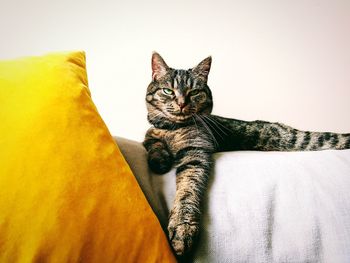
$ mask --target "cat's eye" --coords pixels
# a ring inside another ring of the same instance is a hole
[[[162,91],[164,94],[169,95],[173,95],[174,93],[175,92],[171,89],[167,88],[163,88]]]
[[[197,89],[190,92],[191,97],[192,96],[196,96],[195,95],[199,94],[200,90]]]

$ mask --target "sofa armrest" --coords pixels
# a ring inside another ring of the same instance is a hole
[[[218,153],[214,155],[215,162],[204,204],[200,239],[194,255],[194,262],[350,262],[350,150],[337,151],[305,152],[232,152]],[[165,229],[168,209],[171,209],[176,187],[175,182],[176,177],[174,169],[161,177],[148,172],[146,154],[139,142],[134,145],[129,141],[118,141],[122,151],[133,170],[157,215],[161,214],[160,221]]]

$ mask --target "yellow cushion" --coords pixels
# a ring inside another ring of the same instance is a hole
[[[83,52],[62,53],[0,62],[0,231],[0,262],[171,262],[175,261],[165,236],[156,217],[153,213],[127,164],[92,102],[88,88],[85,66],[85,56]]]

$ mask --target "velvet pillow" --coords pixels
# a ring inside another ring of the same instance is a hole
[[[0,262],[175,262],[174,258],[165,236],[157,219],[146,200],[132,173],[104,123],[90,97],[85,66],[85,56],[83,52],[69,52],[0,62],[0,247]]]

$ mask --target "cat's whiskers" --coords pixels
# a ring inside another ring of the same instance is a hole
[[[214,127],[216,127],[223,133],[225,134],[223,135],[228,135],[227,132],[226,132],[221,128],[220,127],[217,122],[209,117],[210,116],[203,115],[203,117],[211,123],[213,123],[211,124],[216,126]]]
[[[201,117],[200,115],[196,114],[193,115],[199,119],[197,120],[200,120],[206,130],[208,131],[212,138],[215,145],[218,147],[219,145],[214,135],[208,126],[205,122]]]
[[[164,115],[162,112],[154,113],[153,111],[150,116],[152,118],[156,118],[161,116]]]
[[[209,127],[213,129],[213,131],[217,133],[222,139],[224,139],[223,135],[221,135],[220,131],[217,131],[219,130],[215,128],[217,127],[213,126],[214,125],[210,122],[206,122],[207,119],[206,119],[204,115],[202,115],[203,119]]]
[[[193,120],[197,130],[198,134],[200,133],[199,130],[198,126],[196,122],[195,117],[193,114],[191,117]]]
[[[214,118],[213,118],[209,116],[206,117],[213,122],[214,122],[218,125],[222,127],[224,129],[230,133],[231,131],[231,129],[230,129],[224,125]]]

